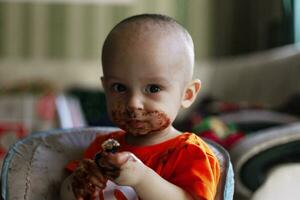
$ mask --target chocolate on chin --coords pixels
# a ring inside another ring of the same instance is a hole
[[[108,153],[114,153],[118,151],[120,147],[120,143],[116,140],[112,139],[109,139],[105,141],[101,144],[103,150]]]

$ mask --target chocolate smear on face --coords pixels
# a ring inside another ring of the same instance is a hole
[[[112,112],[112,119],[116,125],[127,132],[131,133],[135,135],[141,134],[142,135],[154,132],[161,131],[168,127],[171,123],[169,118],[164,112],[156,110],[154,111],[149,111],[142,109],[134,109],[128,110],[122,109],[118,106],[119,109],[113,109]]]

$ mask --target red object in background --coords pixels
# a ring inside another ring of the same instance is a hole
[[[209,130],[201,132],[200,136],[204,138],[210,139],[211,140],[217,143],[222,145],[222,141],[213,131]]]
[[[56,108],[55,105],[55,96],[51,94],[46,94],[48,95],[41,96],[38,100],[36,107],[37,113],[40,118],[46,120],[53,120],[55,117]]]
[[[10,143],[8,144],[4,142],[3,143],[3,138],[9,134],[14,134],[14,137],[10,137],[13,138],[19,139],[25,137],[28,133],[28,132],[24,126],[23,124],[12,122],[0,122],[0,158],[2,158],[6,153],[7,152],[10,145],[11,144],[16,142],[16,140],[12,141],[5,141]]]
[[[199,133],[201,137],[209,139],[219,144],[224,147],[224,148],[228,150],[232,148],[234,144],[235,144],[242,139],[245,135],[243,132],[240,132],[232,133],[225,138],[223,139],[219,138],[213,131],[209,130]]]
[[[235,132],[237,133],[233,133],[226,137],[222,142],[224,147],[229,150],[230,149],[232,148],[234,144],[235,144],[242,139],[245,135],[244,133],[240,132]]]

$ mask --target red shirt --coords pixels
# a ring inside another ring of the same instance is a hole
[[[101,144],[110,137],[118,141],[121,145],[120,151],[127,151],[132,153],[142,161],[146,165],[151,168],[162,177],[166,180],[182,188],[194,197],[209,200],[213,200],[216,193],[220,173],[220,169],[218,161],[216,157],[206,143],[199,137],[191,133],[184,133],[181,135],[161,143],[148,146],[134,146],[130,145],[125,142],[125,133],[120,131],[105,135],[101,135],[96,138],[85,151],[84,158],[94,159],[95,154],[99,151],[101,151]],[[68,164],[66,168],[72,171],[77,167],[78,162],[75,161]],[[115,199],[124,199],[123,197]]]

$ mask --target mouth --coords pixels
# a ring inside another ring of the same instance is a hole
[[[127,122],[130,127],[137,129],[141,129],[145,127],[145,124],[146,122],[138,120],[128,120]]]

